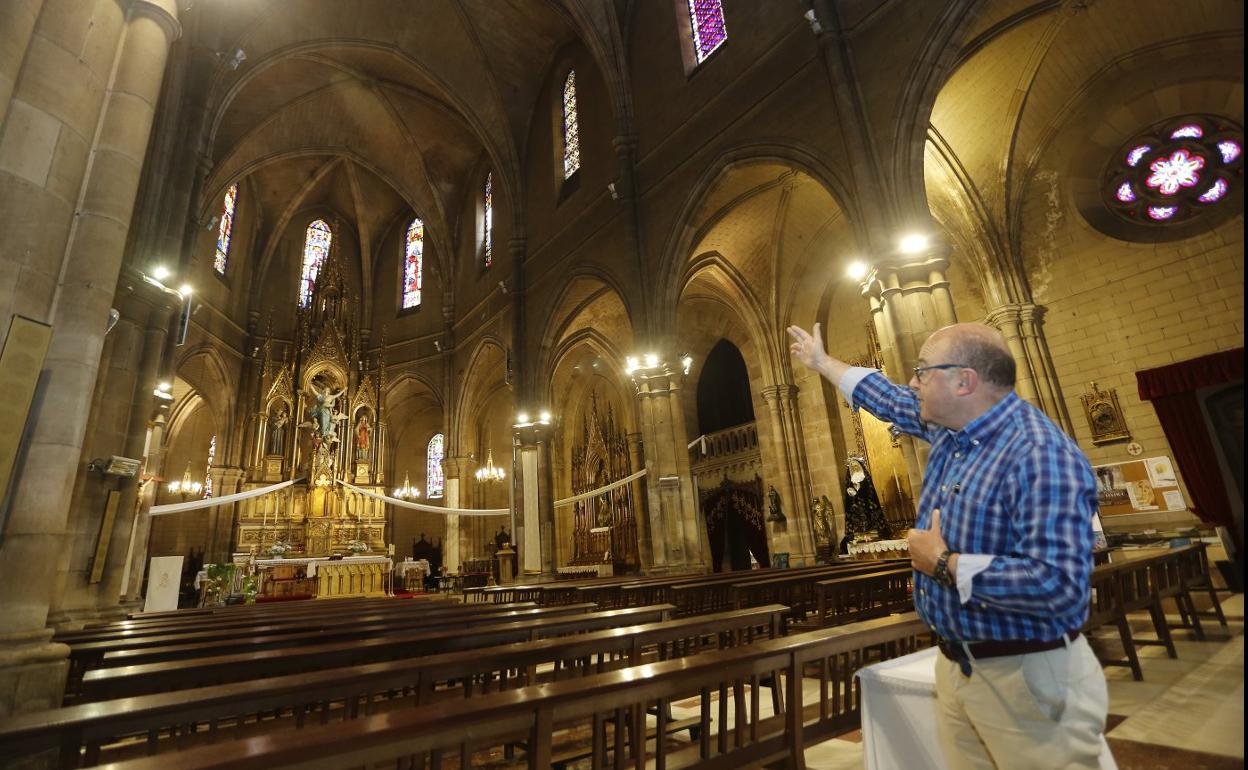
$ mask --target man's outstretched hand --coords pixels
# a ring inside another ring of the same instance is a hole
[[[812,333],[808,333],[800,327],[795,325],[790,326],[786,329],[791,340],[790,351],[799,361],[809,368],[817,370],[822,370],[822,364],[831,359],[824,350],[820,324],[815,322]]]

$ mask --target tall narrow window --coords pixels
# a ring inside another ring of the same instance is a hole
[[[204,483],[203,486],[203,498],[210,498],[214,495],[212,475],[212,470],[215,460],[217,444],[217,438],[215,434],[211,438],[208,453],[208,457]]]
[[[419,218],[414,218],[406,232],[402,280],[403,282],[401,309],[405,309],[417,307],[421,304],[421,295],[423,276],[423,251],[424,229],[423,221]]]
[[[488,173],[486,178],[484,189],[483,218],[483,266],[488,269],[492,264],[492,240],[493,218],[492,183],[492,173]]]
[[[574,69],[568,74],[563,87],[563,108],[564,180],[569,178],[580,168],[580,155],[576,87],[576,75]]]
[[[433,436],[428,444],[427,457],[427,477],[426,486],[428,498],[443,498],[445,481],[442,466],[442,462],[444,458],[444,436],[441,432]]]
[[[329,254],[333,235],[325,220],[317,219],[308,226],[306,232],[299,292],[299,306],[305,308],[309,305],[318,274]]]
[[[226,191],[223,203],[214,258],[214,269],[220,275],[225,275],[232,235],[232,227],[234,222],[238,188],[237,182]]]
[[[688,0],[692,36],[696,58],[699,64],[725,42],[727,37],[721,0]]]

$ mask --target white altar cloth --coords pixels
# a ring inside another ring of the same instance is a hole
[[[856,674],[860,682],[862,731],[865,769],[870,770],[903,770],[909,768],[926,768],[930,770],[947,770],[938,739],[935,720],[935,664],[939,651],[934,647],[860,669]],[[1101,770],[1117,770],[1117,765],[1103,736],[1100,763]]]
[[[354,565],[377,564],[385,564],[388,572],[392,567],[392,561],[387,556],[370,555],[372,556],[353,556],[331,561],[331,557],[307,557],[272,559],[257,559],[255,563],[257,567],[290,566],[306,566],[306,577],[311,578],[316,576],[318,564],[339,563]]]
[[[892,540],[865,541],[850,543],[847,547],[847,554],[852,555],[871,553],[878,553],[890,551],[908,551],[909,547],[907,539],[894,539]]]

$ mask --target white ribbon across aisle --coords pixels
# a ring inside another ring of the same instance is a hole
[[[492,516],[510,514],[510,508],[488,509],[469,509],[434,506],[403,500],[355,486],[339,479],[339,484],[350,491],[400,507],[432,513],[438,513],[450,515],[463,515]],[[647,474],[644,469],[629,476],[598,488],[575,496],[555,501],[553,507],[565,507],[585,499],[597,496],[627,484]]]
[[[150,507],[150,515],[163,515],[176,513],[227,504],[275,492],[290,486],[304,479],[300,478],[221,497],[212,497],[180,503],[167,504]]]

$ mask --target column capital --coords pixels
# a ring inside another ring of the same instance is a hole
[[[527,448],[547,443],[552,433],[551,423],[538,422],[513,425],[513,435],[516,439],[520,447]]]
[[[782,403],[795,399],[798,392],[797,386],[792,384],[783,383],[762,388],[760,392],[764,399],[770,402]]]
[[[182,27],[177,17],[177,8],[175,0],[131,0],[128,9],[128,16],[145,16],[152,19],[158,23],[167,36],[167,41],[170,46],[182,36]]]

